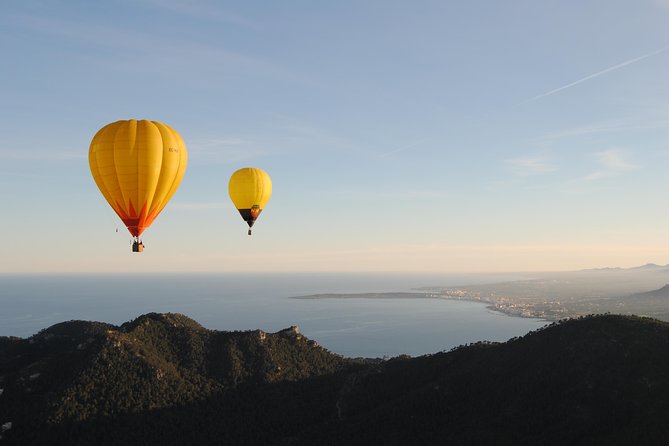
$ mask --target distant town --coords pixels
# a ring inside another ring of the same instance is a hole
[[[295,297],[305,299],[344,298],[423,298],[475,301],[487,304],[488,308],[513,316],[544,319],[551,321],[591,314],[634,314],[669,321],[669,266],[648,264],[633,268],[606,268],[571,272],[539,273],[527,274],[527,279],[480,285],[443,286],[429,286],[418,288],[410,292],[348,294],[322,294]]]

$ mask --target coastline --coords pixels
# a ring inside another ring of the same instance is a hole
[[[527,305],[522,305],[517,302],[502,301],[483,298],[479,296],[463,295],[452,295],[435,292],[429,292],[424,292],[351,293],[323,293],[299,296],[291,296],[290,299],[307,300],[336,299],[426,299],[447,300],[475,302],[485,304],[487,309],[509,316],[530,319],[538,319],[548,322],[552,322],[562,319],[575,316],[563,314],[558,315],[548,314],[544,311],[538,311],[534,310]]]

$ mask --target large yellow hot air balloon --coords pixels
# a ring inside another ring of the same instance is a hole
[[[184,175],[187,164],[187,152],[185,144],[176,130],[160,122],[144,120],[121,120],[107,125],[97,132],[91,142],[89,152],[89,163],[92,175],[99,189],[109,204],[123,221],[133,238],[133,252],[142,252],[144,247],[140,237],[143,231],[150,226],[176,191]]]
[[[268,174],[259,168],[242,168],[233,173],[229,182],[229,194],[232,201],[249,227],[248,235],[252,235],[251,228],[269,200],[272,193],[272,183]]]

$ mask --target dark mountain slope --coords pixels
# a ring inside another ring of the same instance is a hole
[[[667,444],[669,437],[669,324],[639,317],[597,316],[563,322],[502,344],[480,343],[420,358],[398,358],[380,363],[355,362],[331,354],[290,329],[275,334],[208,331],[184,316],[150,314],[120,327],[80,322],[59,324],[27,340],[0,338],[0,389],[0,424],[12,420],[12,428],[3,433],[5,444],[229,444],[306,445],[391,444]]]
[[[58,324],[28,339],[4,338],[0,344],[0,422],[11,421],[13,427],[3,435],[22,444],[31,442],[40,443],[43,433],[74,423],[136,415],[157,409],[180,407],[230,392],[240,385],[256,385],[334,373],[340,369],[351,366],[353,362],[332,354],[303,337],[295,327],[275,334],[265,333],[259,330],[247,332],[218,332],[207,330],[187,317],[176,314],[149,314],[118,327],[100,323],[76,321]]]
[[[348,399],[344,422],[328,422],[303,436],[303,445],[333,437],[338,441],[320,444],[370,444],[383,438],[382,444],[664,444],[669,440],[669,426],[664,421],[669,415],[669,324],[649,319],[617,316],[601,316],[568,321],[499,345],[481,343],[454,351],[405,361],[392,361],[386,364],[383,373],[371,374],[358,380]],[[371,433],[369,426],[377,426],[377,430]]]

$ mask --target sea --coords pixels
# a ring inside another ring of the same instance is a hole
[[[408,292],[424,286],[452,286],[491,283],[519,279],[508,275],[470,275],[334,273],[280,273],[208,274],[96,274],[0,275],[0,336],[28,337],[56,323],[72,320],[100,321],[118,325],[150,312],[182,313],[209,329],[230,331],[260,329],[272,333],[296,324],[304,335],[331,351],[348,357],[389,358],[404,354],[416,356],[449,350],[460,345],[480,341],[504,341],[544,326],[545,320],[509,316],[489,309],[481,302],[415,298],[295,299],[291,297],[328,293],[359,293]]]

